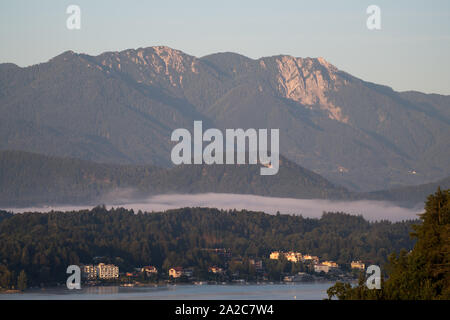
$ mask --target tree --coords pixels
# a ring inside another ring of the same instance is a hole
[[[337,297],[339,299],[388,299],[415,300],[450,299],[450,189],[442,191],[438,188],[437,192],[427,198],[424,214],[420,214],[421,224],[413,226],[414,232],[410,235],[418,240],[411,251],[402,250],[397,256],[394,252],[389,259],[388,271],[389,277],[386,281],[382,281],[382,290],[369,290],[361,280],[357,287],[346,286],[341,283],[337,283],[327,290],[329,298]]]
[[[414,226],[414,231],[411,235],[418,240],[412,251],[408,253],[402,251],[398,257],[394,255],[390,258],[391,268],[391,275],[389,281],[387,281],[385,292],[387,298],[396,299],[450,299],[450,190],[441,191],[439,187],[435,194],[428,197],[425,208],[427,210],[420,216],[422,224]]]
[[[11,288],[12,284],[11,277],[12,279],[12,274],[8,268],[6,266],[0,265],[0,288],[4,288],[7,289]]]
[[[349,293],[351,292],[351,285],[348,283],[336,282],[336,284],[329,288],[327,291],[328,298],[331,299],[336,298],[340,300],[347,300],[351,297],[349,297]]]
[[[27,276],[24,270],[22,270],[19,275],[17,279],[17,286],[18,290],[23,291],[27,288]]]

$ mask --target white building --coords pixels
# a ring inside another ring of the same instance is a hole
[[[83,275],[85,279],[91,280],[99,278],[102,279],[111,279],[118,278],[119,276],[119,270],[118,266],[117,266],[110,264],[107,265],[103,263],[101,263],[96,266],[94,265],[84,265],[82,268]]]
[[[101,263],[97,266],[98,268],[98,277],[101,279],[111,279],[118,278],[119,274],[119,268],[116,266],[111,264],[107,265],[103,263]]]
[[[90,265],[86,265],[82,266],[82,271],[83,277],[89,280],[96,279],[98,276],[98,270],[96,266]]]
[[[314,271],[318,273],[321,272],[328,273],[330,269],[330,266],[322,264],[317,264],[315,265],[314,266]]]

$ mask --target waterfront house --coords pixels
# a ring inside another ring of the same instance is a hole
[[[363,262],[359,261],[352,261],[351,264],[351,268],[353,269],[357,269],[364,270],[365,268],[365,264]]]
[[[270,255],[270,259],[274,260],[278,260],[279,258],[280,252],[276,251],[274,253],[273,251]]]
[[[335,262],[331,261],[326,261],[322,262],[322,264],[330,267],[331,268],[337,268],[338,266],[339,265]]]
[[[169,277],[177,278],[181,277],[184,273],[184,271],[182,267],[174,267],[169,269]]]
[[[208,271],[215,274],[220,274],[224,273],[224,270],[222,268],[215,266],[211,266],[213,267],[209,267]]]
[[[323,273],[328,273],[330,269],[330,266],[322,264],[318,264],[314,265],[314,270],[316,273],[325,272]]]
[[[158,272],[157,268],[153,266],[145,266],[139,270],[143,273],[147,273],[145,274],[148,275],[157,274]]]

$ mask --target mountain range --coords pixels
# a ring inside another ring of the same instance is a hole
[[[397,92],[388,87],[361,80],[337,68],[322,58],[299,58],[283,55],[253,59],[234,53],[218,53],[198,58],[168,47],[158,46],[113,52],[92,56],[68,51],[44,63],[22,68],[9,63],[0,66],[0,149],[29,151],[52,156],[77,158],[90,161],[119,165],[171,167],[170,154],[173,144],[170,140],[171,132],[178,127],[192,130],[193,120],[202,120],[204,127],[227,128],[280,128],[280,152],[286,159],[352,191],[371,191],[432,182],[450,176],[450,96],[412,92]]]

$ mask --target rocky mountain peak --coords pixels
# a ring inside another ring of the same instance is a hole
[[[95,58],[103,67],[117,72],[126,74],[132,77],[136,82],[151,85],[158,83],[164,86],[177,87],[183,87],[183,75],[188,72],[194,73],[198,73],[197,67],[198,59],[183,52],[166,46],[155,46],[151,47],[126,50],[119,52],[111,52],[103,54]]]
[[[348,123],[348,116],[344,115],[341,107],[334,104],[328,99],[327,94],[331,91],[335,91],[341,86],[346,85],[346,80],[342,79],[338,74],[339,70],[322,58],[297,58],[290,56],[279,56],[275,58],[276,70],[276,84],[279,94],[285,98],[295,101],[310,108],[318,107],[326,112],[329,118],[344,123]]]

